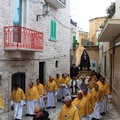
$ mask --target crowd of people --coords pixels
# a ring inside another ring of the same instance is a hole
[[[111,94],[109,85],[106,79],[102,76],[98,78],[97,77],[95,71],[91,71],[88,75],[78,75],[73,77],[65,86],[68,86],[64,89],[69,89],[70,93],[69,95],[65,97],[65,104],[62,108],[58,118],[58,120],[76,120],[76,116],[74,115],[75,114],[71,115],[71,111],[73,110],[73,105],[77,108],[78,112],[79,118],[78,120],[97,120],[101,119],[104,114],[109,110],[108,99],[110,95]],[[64,88],[59,87],[58,92],[59,90]],[[75,113],[76,115],[76,112],[72,112]],[[64,92],[65,94],[65,91]],[[59,92],[58,93],[59,95]]]
[[[56,109],[56,106],[57,102],[63,102],[64,104],[62,107],[57,120],[96,120],[101,119],[104,114],[108,111],[108,98],[110,94],[110,90],[109,85],[105,78],[102,76],[99,78],[96,77],[95,71],[91,71],[90,73],[85,75],[86,74],[80,75],[79,73],[75,76],[73,76],[71,80],[70,75],[65,73],[60,76],[58,73],[54,78],[53,76],[49,76],[49,78],[44,85],[41,84],[39,79],[37,79],[35,84],[32,82],[29,83],[29,86],[24,94],[23,90],[16,84],[15,83],[14,88],[11,94],[10,99],[11,106],[13,106],[14,110],[14,120],[22,120],[22,118],[23,106],[26,105],[26,116],[33,116],[33,120],[49,120],[49,113],[46,111],[49,109]],[[4,106],[3,104],[0,104],[0,110],[3,110]],[[47,96],[47,100],[45,103],[44,96]]]

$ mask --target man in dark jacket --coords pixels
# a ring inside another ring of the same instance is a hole
[[[49,117],[49,113],[41,108],[42,107],[35,107],[34,111],[34,115],[33,120],[51,120],[47,117]]]

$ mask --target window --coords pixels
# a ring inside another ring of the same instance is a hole
[[[94,63],[92,63],[92,67],[96,67],[96,64]]]
[[[100,42],[98,42],[98,46],[101,46]]]
[[[101,46],[100,42],[97,42],[98,46]],[[100,38],[100,34],[98,34],[98,38]]]
[[[98,38],[100,38],[100,34],[98,34]]]
[[[14,0],[14,7],[13,20],[13,25],[16,26],[21,26],[22,22],[22,0]],[[15,27],[13,30],[13,34],[14,32],[13,37],[13,41],[16,42],[21,43],[21,28]]]
[[[21,26],[21,24],[22,20],[21,22],[22,16],[22,0],[14,0],[14,11],[13,15],[14,13],[13,20],[13,25],[16,26]]]
[[[59,60],[55,61],[55,67],[58,68],[58,61]]]
[[[52,40],[56,40],[56,21],[52,19],[51,18],[50,29],[50,39]]]
[[[90,43],[91,42],[87,41],[87,45],[90,45]]]
[[[73,48],[76,48],[77,40],[76,41],[76,36],[73,36]]]

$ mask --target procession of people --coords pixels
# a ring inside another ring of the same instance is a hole
[[[73,76],[73,77],[69,82],[68,84],[70,93],[69,96],[72,99],[71,106],[73,105],[77,108],[79,116],[79,119],[77,120],[99,120],[101,119],[103,115],[105,115],[107,111],[109,111],[108,99],[110,95],[111,94],[109,85],[105,77],[101,76],[98,78],[97,79],[96,72],[93,70],[92,69],[90,73],[85,75],[86,74],[78,74],[77,76]],[[58,119],[59,120],[60,120],[60,118],[64,120],[65,118],[66,117],[62,115],[60,111],[60,113]],[[72,120],[72,117],[74,116],[68,116],[68,119],[66,120]],[[61,107],[61,111],[65,111],[64,112],[67,110],[63,110],[64,106],[62,109]],[[70,107],[66,109],[68,109],[71,107],[69,106]],[[66,105],[66,100],[65,102]],[[68,114],[67,112],[65,113]],[[66,97],[64,98],[66,99]]]
[[[14,109],[14,120],[22,120],[22,114],[24,105],[26,105],[26,116],[33,116],[33,120],[42,120],[38,118],[44,118],[49,119],[49,114],[48,109],[56,109],[56,106],[58,102],[62,102],[64,106],[62,106],[59,114],[57,120],[100,120],[104,114],[108,111],[109,111],[108,98],[109,100],[110,90],[109,85],[106,79],[102,76],[98,78],[97,78],[96,74],[94,70],[92,70],[87,74],[81,74],[79,73],[75,75],[70,78],[70,74],[64,73],[60,76],[61,75],[57,73],[55,77],[51,76],[49,76],[49,78],[44,85],[41,84],[39,79],[37,79],[35,83],[31,82],[29,84],[28,89],[27,87],[25,94],[23,91],[19,86],[18,84],[15,84],[12,92],[10,96],[10,101],[11,105]],[[2,102],[0,98],[0,110],[3,111],[4,107],[3,100]],[[44,97],[45,95],[47,99],[45,102]],[[36,111],[38,111],[38,115],[37,113]]]

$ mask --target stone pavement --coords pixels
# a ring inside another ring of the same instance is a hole
[[[110,109],[108,113],[106,113],[106,116],[105,114],[101,120],[120,120],[120,114],[119,116],[115,109],[113,105],[111,104],[113,103],[109,103]],[[57,117],[60,111],[60,109],[63,104],[64,103],[57,103],[57,105],[56,109],[49,109],[48,111],[50,115],[50,117],[49,115],[50,120],[57,120]],[[13,111],[11,111],[0,115],[0,120],[13,120]],[[25,116],[25,112],[26,108],[24,108],[23,115],[23,119],[21,120],[32,120],[32,117],[27,117]]]
[[[105,114],[101,120],[120,120],[120,116],[116,111],[116,110],[111,102],[110,104],[109,102],[109,108],[110,108],[109,112],[106,113],[106,116]]]
[[[57,117],[60,111],[60,109],[63,104],[64,103],[57,103],[57,105],[55,109],[50,109],[48,110],[49,114],[49,116],[50,120],[57,120]],[[13,120],[13,111],[11,111],[6,113],[0,114],[0,120]],[[32,120],[33,117],[26,117],[25,115],[26,111],[25,113],[26,108],[25,106],[23,112],[23,116],[22,120]]]

